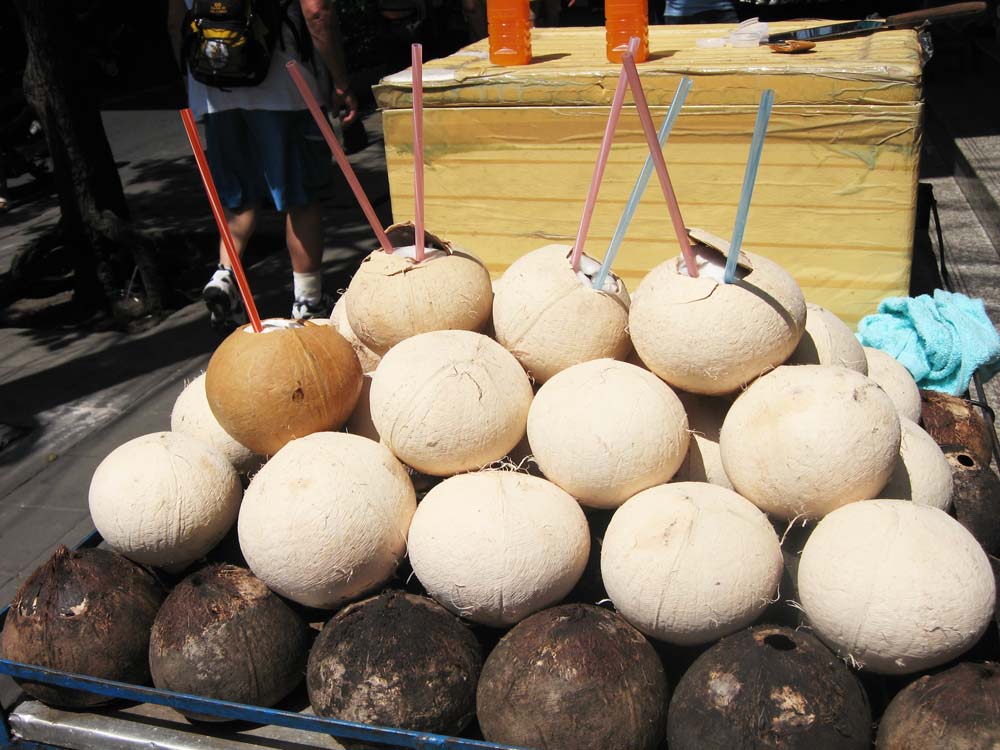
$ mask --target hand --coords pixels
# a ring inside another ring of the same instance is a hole
[[[357,99],[354,93],[350,88],[334,85],[332,95],[332,111],[339,118],[342,125],[348,125],[355,121],[358,115],[358,104]]]

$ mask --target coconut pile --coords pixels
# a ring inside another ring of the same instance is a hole
[[[326,323],[267,320],[262,333],[238,329],[218,347],[205,374],[185,386],[166,430],[129,441],[107,456],[93,475],[89,498],[92,517],[109,550],[60,552],[21,587],[2,634],[7,658],[253,705],[282,705],[303,681],[313,712],[331,718],[541,748],[869,748],[879,716],[878,748],[911,748],[931,730],[949,747],[991,747],[1000,742],[1000,676],[994,569],[1000,570],[1000,484],[970,439],[976,416],[944,416],[892,357],[861,347],[848,327],[829,311],[808,303],[791,275],[765,257],[741,252],[735,283],[724,283],[722,241],[694,242],[697,278],[678,257],[652,269],[632,295],[615,275],[595,290],[593,258],[572,270],[569,245],[546,245],[517,260],[493,285],[479,259],[431,235],[422,261],[413,252],[411,227],[390,228],[397,251],[368,257]],[[86,706],[76,693],[24,683],[24,691],[52,705]]]

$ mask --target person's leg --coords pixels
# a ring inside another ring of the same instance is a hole
[[[289,207],[286,219],[286,239],[293,272],[293,286],[294,300],[292,317],[299,318],[329,317],[332,312],[333,299],[323,293],[322,282],[322,262],[323,246],[321,208],[317,200],[304,205]]]

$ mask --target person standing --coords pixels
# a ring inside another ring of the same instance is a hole
[[[358,101],[350,89],[334,2],[325,0],[241,0],[257,4],[270,3],[280,6],[280,30],[265,77],[258,84],[228,88],[208,86],[187,74],[188,103],[195,117],[204,122],[209,167],[222,201],[237,253],[241,256],[255,228],[261,206],[268,198],[279,212],[285,213],[285,237],[293,273],[294,300],[292,318],[329,317],[333,300],[323,292],[321,268],[323,248],[320,195],[332,178],[331,156],[284,64],[297,59],[315,96],[349,127],[358,117]],[[220,241],[219,266],[202,291],[214,326],[227,329],[245,321],[245,313],[224,244]],[[183,72],[189,73],[183,50],[186,17],[193,0],[169,0],[168,25],[174,52]]]
[[[735,7],[734,0],[666,0],[663,20],[665,24],[688,24],[739,23],[739,18]]]

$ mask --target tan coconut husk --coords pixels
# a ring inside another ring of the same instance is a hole
[[[610,291],[593,289],[586,273],[575,272],[568,261],[572,246],[553,244],[534,250],[511,264],[497,284],[493,308],[493,321],[497,340],[515,356],[536,383],[543,383],[557,373],[581,362],[604,358],[624,360],[632,350],[628,329],[630,298],[623,282],[613,275],[608,278]],[[586,264],[596,271],[597,261],[584,255],[580,268]]]
[[[733,393],[767,371],[784,362],[795,349],[805,328],[806,308],[802,292],[795,280],[775,262],[754,254],[741,252],[736,281],[727,285],[722,281],[728,242],[696,230],[691,231],[700,277],[690,277],[680,256],[655,267],[641,282],[629,315],[630,335],[639,355],[648,368],[672,386],[689,392],[715,396]]]
[[[863,348],[849,327],[830,311],[818,305],[807,303],[807,314],[804,332],[799,344],[785,364],[816,364],[842,366],[868,375],[868,365]]]
[[[206,393],[213,413],[223,429],[248,448],[261,455],[273,455],[289,441],[319,431],[340,429],[353,410],[362,388],[362,373],[358,358],[348,341],[330,325],[321,325],[308,321],[289,321],[277,319],[264,321],[265,331],[256,334],[249,326],[238,329],[223,341],[210,360],[206,377]]]
[[[345,297],[343,294],[335,304],[330,319],[331,323],[336,329],[353,347],[361,365],[363,373],[367,374],[373,372],[378,365],[381,357],[366,346],[357,336],[351,328],[347,317]]]
[[[432,234],[425,232],[425,244],[432,249],[420,263],[415,260],[413,224],[392,225],[386,232],[397,251],[391,254],[376,249],[363,261],[344,295],[348,323],[361,343],[377,355],[382,355],[397,343],[420,333],[449,329],[482,331],[488,323],[493,297],[489,273],[482,261],[470,253],[456,248]]]

